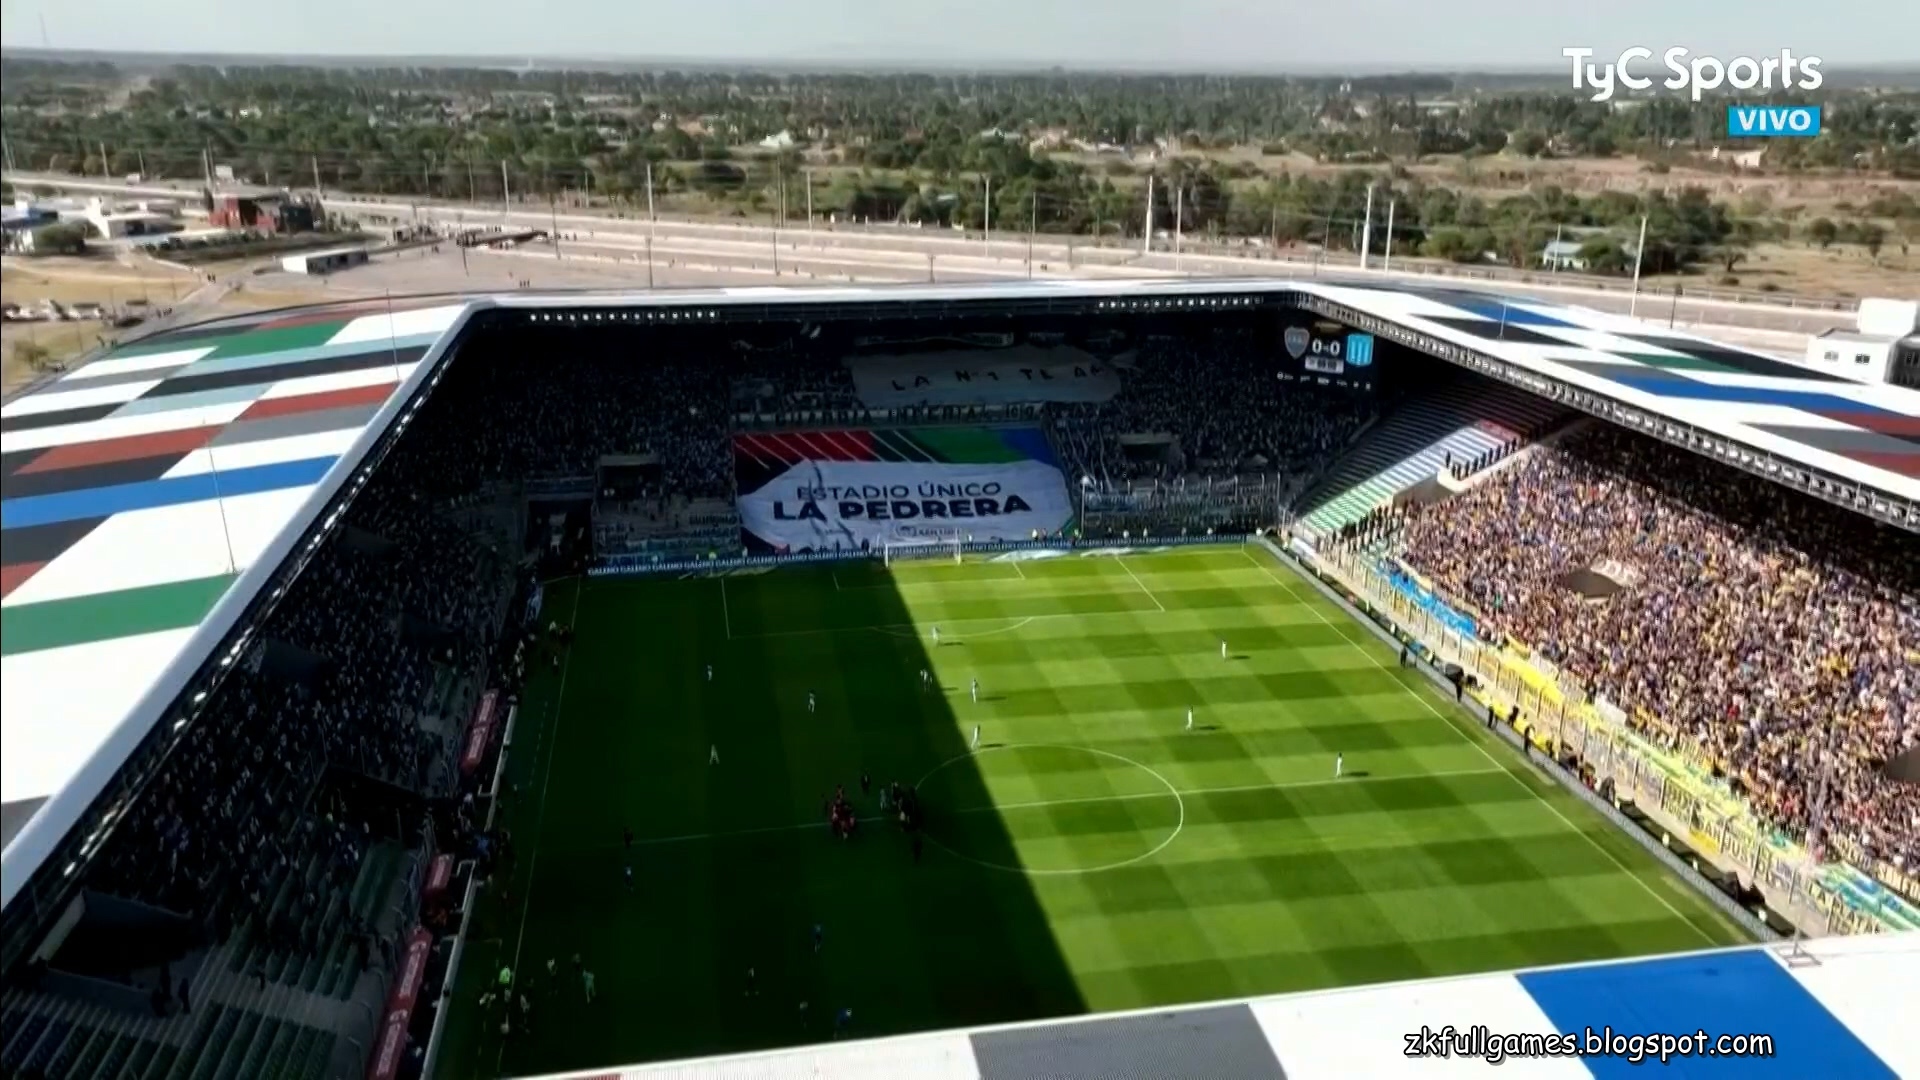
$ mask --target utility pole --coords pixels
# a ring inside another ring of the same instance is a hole
[[[144,180],[148,175],[144,159],[144,149],[137,149],[136,152],[140,174]],[[8,167],[11,168],[11,156],[9,152],[8,157]]]
[[[475,177],[472,157],[468,155],[466,163],[469,180],[469,202],[476,201]],[[317,160],[315,167],[316,179],[316,188],[318,185]]]
[[[99,149],[102,166],[102,174],[103,178],[110,178],[110,167],[106,149],[103,140],[99,144]]]
[[[211,163],[210,146],[203,145],[203,168],[206,187],[211,196],[214,187],[213,174]]]
[[[1037,186],[1030,195],[1030,226],[1027,246],[1026,263],[1027,279],[1033,278],[1034,263],[1034,244],[1037,231]]]
[[[1549,260],[1550,268],[1550,274],[1557,274],[1561,261],[1560,244],[1562,240],[1563,224],[1556,224],[1556,230],[1552,256]]]
[[[1360,269],[1364,271],[1369,268],[1371,244],[1372,223],[1371,214],[1375,189],[1373,184],[1369,184],[1366,193],[1365,214],[1360,243]]]
[[[784,197],[785,193],[784,172],[780,171],[780,166],[776,163],[776,211],[773,219],[772,240],[773,272],[776,278],[780,275],[779,252],[780,226],[784,217]]]
[[[1174,244],[1175,272],[1180,272],[1181,264],[1183,229],[1184,181],[1176,186],[1176,206]]]
[[[1643,214],[1635,256],[1632,290],[1630,301],[1630,317],[1635,317],[1637,310],[1637,302],[1648,222],[1648,216]]]
[[[317,155],[310,155],[310,163],[313,179],[314,190],[317,198],[320,195],[322,186],[317,161]]]
[[[554,195],[550,189],[549,195],[551,222],[551,236],[557,262],[561,257],[561,240],[557,220],[557,205]]]
[[[507,228],[510,211],[510,186],[507,162],[502,158],[501,169],[503,192],[503,229]]]
[[[1142,256],[1150,255],[1153,229],[1154,209],[1154,192],[1155,176],[1150,172],[1147,193],[1143,233]]]
[[[991,191],[991,174],[985,176],[985,192],[983,226],[984,226],[983,243],[987,257],[991,259],[991,226],[992,214]]]
[[[813,229],[814,217],[811,182],[811,172],[808,168],[804,173],[806,205],[807,230],[810,234]]]
[[[1390,199],[1386,225],[1385,250],[1383,268],[1383,272],[1390,271],[1391,265],[1391,252],[1393,240],[1393,234],[1395,211],[1397,204],[1397,199]]]
[[[654,288],[654,262],[653,251],[657,230],[657,221],[655,210],[652,167],[650,160],[646,165],[645,173],[647,214],[649,223],[646,239],[646,246],[648,273],[648,289]]]

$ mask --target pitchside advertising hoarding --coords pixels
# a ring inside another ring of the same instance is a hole
[[[1068,484],[1042,431],[1032,427],[825,431],[739,435],[735,440],[738,504],[747,546],[759,552],[860,549],[895,543],[960,538],[980,541],[1025,539],[1068,529],[1074,517]]]

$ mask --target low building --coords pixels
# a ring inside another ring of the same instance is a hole
[[[304,252],[283,257],[281,261],[282,269],[289,273],[313,275],[323,275],[367,263],[369,256],[368,250],[363,247],[354,247]]]
[[[231,230],[249,230],[270,234],[309,231],[315,228],[319,209],[314,203],[296,200],[285,191],[246,194],[224,193],[214,195],[208,217],[210,225]]]
[[[1860,301],[1854,329],[1832,329],[1809,339],[1805,355],[1804,366],[1861,382],[1893,384],[1920,388],[1920,301],[1868,298]]]
[[[1587,262],[1581,255],[1583,242],[1571,240],[1558,240],[1549,242],[1543,247],[1540,258],[1540,265],[1544,268],[1559,270],[1586,270]]]

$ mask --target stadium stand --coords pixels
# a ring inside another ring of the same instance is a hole
[[[1184,476],[1230,476],[1243,473],[1302,477],[1314,475],[1374,415],[1373,397],[1343,389],[1282,382],[1274,378],[1270,339],[1262,340],[1250,327],[1230,326],[1199,333],[1147,333],[1122,373],[1122,388],[1111,400],[1097,405],[1057,407],[1055,420],[1064,459],[1078,474],[1092,477],[1103,490],[1123,490],[1140,481],[1173,482]]]
[[[1396,408],[1388,419],[1369,430],[1363,442],[1342,458],[1338,467],[1300,501],[1295,510],[1305,526],[1319,533],[1335,533],[1446,468],[1462,477],[1467,462],[1490,464],[1498,455],[1531,441],[1570,418],[1568,412],[1540,398],[1467,372],[1449,373]]]
[[[1820,826],[1900,868],[1920,865],[1920,793],[1881,774],[1885,763],[1920,740],[1920,563],[1912,537],[1666,448],[1646,438],[1605,427],[1585,430],[1471,491],[1422,509],[1406,528],[1404,559],[1495,630],[1526,643],[1652,727],[1668,745],[1686,744],[1727,772],[1771,822],[1802,835]],[[1599,567],[1607,559],[1620,567],[1601,583],[1571,582],[1569,568]]]
[[[1881,776],[1881,766],[1920,739],[1920,559],[1913,536],[1650,439],[1596,424],[1541,447],[1529,444],[1567,424],[1568,408],[1412,353],[1377,393],[1325,380],[1274,378],[1272,331],[1212,314],[1130,316],[1125,340],[1073,343],[1115,373],[1104,400],[1014,399],[940,407],[869,402],[843,358],[858,345],[842,330],[725,331],[717,327],[561,326],[508,311],[468,326],[455,363],[261,623],[243,656],[177,738],[145,759],[138,790],[108,818],[79,875],[71,926],[7,974],[0,1070],[19,1076],[193,1080],[359,1074],[385,1024],[392,985],[417,964],[431,1000],[451,966],[461,911],[420,900],[442,865],[453,895],[511,856],[511,838],[492,828],[488,795],[498,730],[468,720],[495,707],[509,716],[527,665],[554,655],[537,622],[537,558],[543,551],[573,570],[592,557],[708,555],[739,550],[734,434],[1036,418],[1077,489],[1082,529],[1094,534],[1259,528],[1291,516],[1328,535],[1364,527],[1488,631],[1511,635],[1630,711],[1658,740],[1708,758],[1778,828],[1834,844],[1858,863],[1920,869],[1920,795]],[[1604,606],[1563,580],[1569,561],[1602,571],[1631,582]],[[1379,507],[1444,471],[1473,485],[1383,517]],[[418,1069],[436,1019],[431,1009],[401,1019],[397,1044]],[[1529,452],[1495,473],[1485,467],[1524,448]]]

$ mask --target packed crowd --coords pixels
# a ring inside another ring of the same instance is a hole
[[[608,455],[658,455],[665,489],[692,497],[728,494],[732,482],[731,459],[725,438],[729,367],[724,353],[704,363],[711,341],[679,347],[668,331],[653,332],[645,340],[676,358],[672,364],[633,350],[640,338],[629,330],[484,327],[464,346],[461,360],[434,393],[441,406],[422,412],[420,477],[426,492],[439,496],[466,495],[492,483],[537,478],[592,476],[601,458]]]
[[[1600,696],[1649,721],[1650,730],[1719,762],[1765,817],[1799,835],[1815,828],[1910,870],[1920,866],[1920,787],[1889,780],[1880,767],[1920,739],[1920,539],[1646,438],[1609,427],[1579,433],[1462,495],[1432,506],[1412,519],[1404,535],[1406,562],[1473,608],[1484,624],[1527,643]],[[1571,586],[1567,575],[1597,569],[1621,586],[1606,599],[1591,599]]]
[[[329,766],[423,793],[442,783],[459,732],[422,723],[438,664],[469,668],[485,657],[507,571],[501,556],[415,501],[405,479],[411,472],[404,447],[352,505],[342,530],[314,557],[269,618],[249,652],[183,733],[183,743],[117,827],[95,870],[94,887],[197,917],[220,935],[274,896],[285,875],[323,862],[322,882],[345,888],[364,845],[313,818],[312,800]]]
[[[1277,379],[1273,345],[1251,327],[1235,326],[1199,333],[1146,336],[1135,350],[1120,393],[1104,404],[1059,407],[1055,421],[1055,435],[1075,470],[1109,490],[1148,480],[1168,482],[1186,475],[1216,476],[1249,473],[1308,476],[1326,465],[1376,410],[1373,396],[1342,387],[1326,387]],[[1161,436],[1171,437],[1165,443],[1136,441]]]

